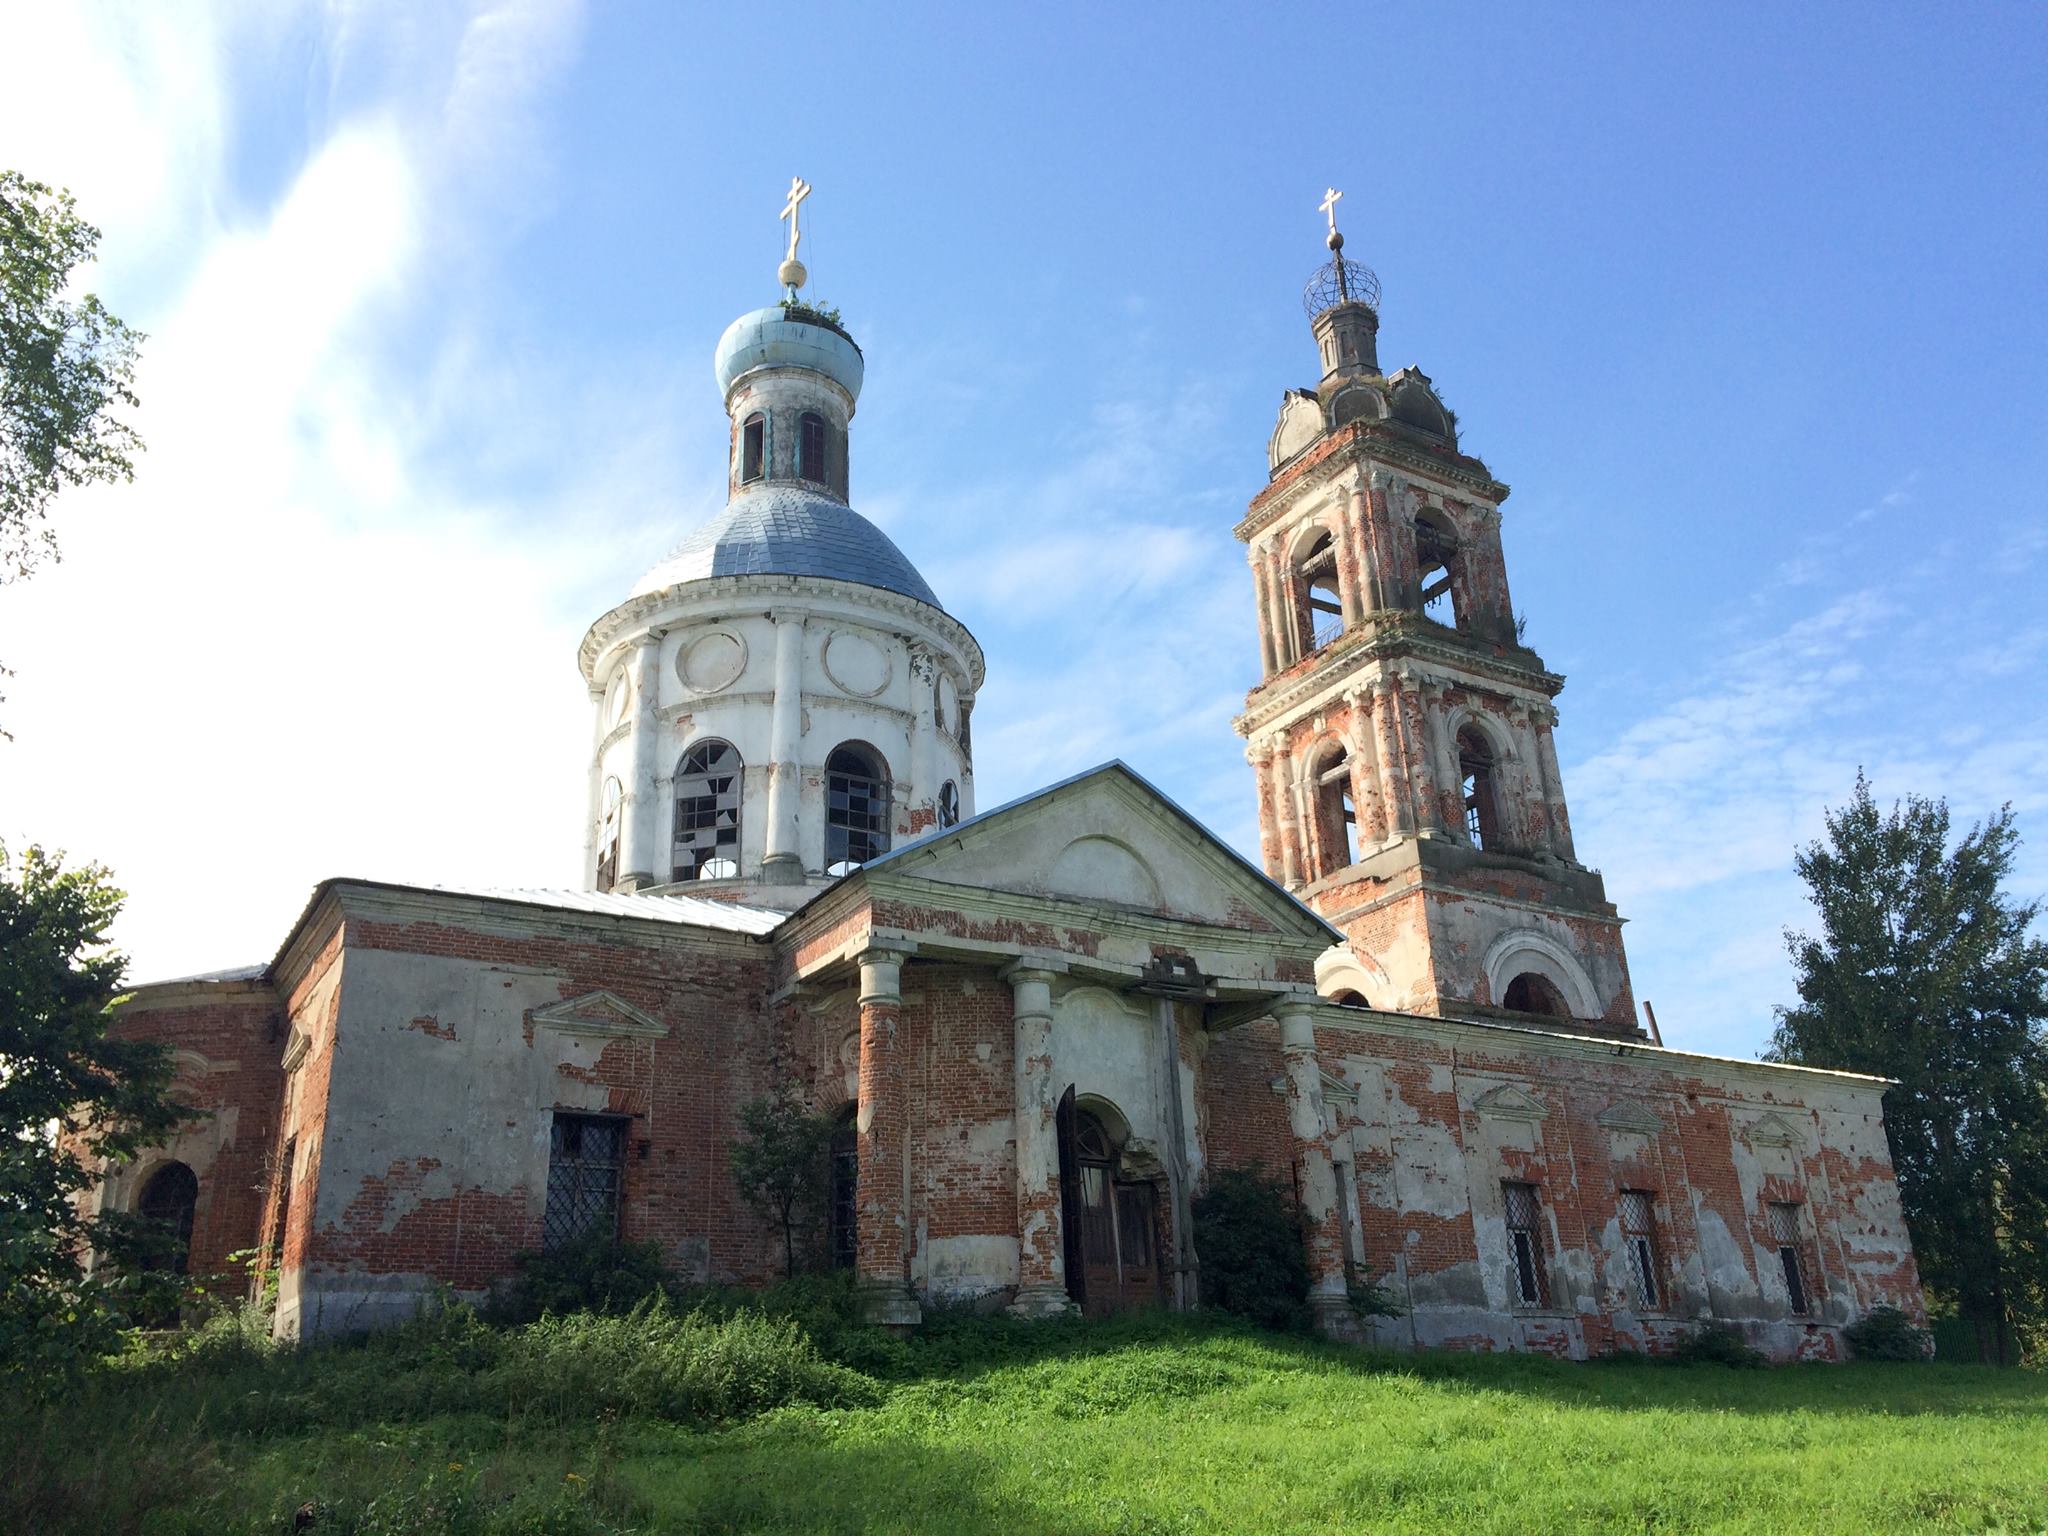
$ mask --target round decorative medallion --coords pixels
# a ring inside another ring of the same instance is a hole
[[[732,685],[746,668],[747,650],[743,639],[729,632],[713,631],[699,636],[687,642],[678,654],[678,672],[685,685],[696,693],[715,693]]]
[[[627,715],[631,694],[630,685],[623,668],[614,678],[608,689],[605,711],[605,726],[609,730],[623,723]]]
[[[828,677],[841,691],[853,697],[870,698],[881,693],[891,681],[892,669],[890,658],[879,646],[857,635],[842,632],[833,634],[827,641],[823,655],[823,666]]]
[[[959,715],[957,691],[951,677],[942,673],[937,683],[937,702],[938,723],[945,731],[958,735]]]

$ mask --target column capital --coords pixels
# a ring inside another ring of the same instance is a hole
[[[864,946],[855,956],[860,972],[858,1004],[862,1006],[900,1003],[900,972],[902,963],[915,952],[915,946],[905,941],[876,941]]]
[[[632,644],[636,650],[643,650],[652,646],[658,646],[665,637],[666,630],[650,628],[634,638]]]
[[[1054,956],[1023,955],[998,969],[998,978],[1013,987],[1034,982],[1042,982],[1049,985],[1059,977],[1068,973],[1070,966],[1066,959]]]

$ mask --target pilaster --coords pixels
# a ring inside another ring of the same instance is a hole
[[[1059,1316],[1073,1311],[1064,1273],[1056,1082],[1051,1040],[1053,1020],[1051,988],[1063,965],[1026,959],[1002,972],[1013,992],[1014,1068],[1014,1111],[1019,1288],[1010,1310],[1027,1317]]]
[[[916,1326],[922,1313],[907,1284],[908,1188],[908,1088],[902,1063],[900,974],[910,948],[874,946],[858,956],[860,1039],[856,1141],[858,1165],[858,1218],[856,1277],[864,1296],[864,1309],[871,1322],[898,1328]]]

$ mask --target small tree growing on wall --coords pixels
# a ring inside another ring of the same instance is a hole
[[[741,1197],[750,1207],[780,1228],[784,1242],[786,1276],[796,1274],[798,1247],[807,1248],[825,1208],[829,1174],[829,1152],[834,1130],[833,1117],[808,1112],[787,1094],[750,1101],[740,1109],[741,1136],[730,1151],[731,1166]]]

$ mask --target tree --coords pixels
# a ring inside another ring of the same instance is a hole
[[[130,1216],[84,1214],[77,1198],[96,1181],[100,1159],[125,1157],[166,1138],[191,1112],[170,1099],[172,1061],[166,1046],[117,1037],[108,1028],[126,959],[107,945],[106,934],[123,898],[100,866],[64,869],[61,858],[31,846],[18,864],[0,844],[0,1376],[50,1377],[105,1352],[126,1320],[158,1309],[171,1278],[146,1266],[163,1251],[164,1233]],[[88,1275],[82,1260],[91,1249],[107,1260]]]
[[[742,1138],[734,1144],[729,1159],[740,1193],[749,1206],[779,1226],[785,1244],[785,1275],[795,1275],[800,1235],[807,1240],[825,1206],[829,1177],[829,1153],[835,1126],[832,1116],[806,1112],[795,1100],[785,1095],[751,1101],[740,1108]]]
[[[11,171],[0,171],[0,581],[28,574],[45,555],[56,556],[55,536],[47,525],[47,507],[62,486],[133,478],[133,457],[143,446],[135,432],[115,415],[115,408],[139,404],[132,388],[137,343],[142,339],[89,293],[72,300],[65,296],[73,272],[93,259],[100,231],[78,217],[72,197]]]
[[[2003,1353],[2007,1321],[2039,1326],[2048,1276],[2048,1033],[2048,945],[2028,933],[2041,904],[2014,901],[2003,891],[2019,841],[2009,806],[1952,844],[1947,803],[1913,796],[1881,813],[1861,772],[1851,802],[1826,816],[1826,837],[1801,850],[1794,861],[1820,917],[1819,933],[1786,932],[1800,1002],[1779,1011],[1771,1058],[1895,1077],[1900,1085],[1887,1095],[1886,1122],[1904,1208],[1924,1282]]]

